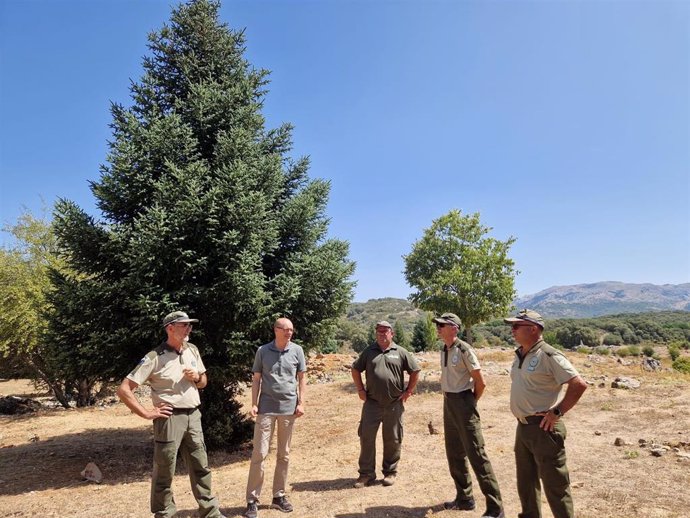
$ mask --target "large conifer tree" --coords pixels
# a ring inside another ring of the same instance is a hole
[[[210,384],[202,397],[207,444],[212,447],[232,447],[245,438],[247,426],[234,399],[240,383],[249,379],[251,363],[256,347],[272,338],[272,321],[279,316],[291,317],[304,346],[317,346],[331,337],[336,317],[344,311],[351,297],[353,264],[348,258],[348,243],[327,238],[328,221],[325,212],[330,187],[327,181],[308,179],[308,158],[291,159],[291,125],[266,130],[261,109],[269,71],[255,69],[244,59],[244,32],[232,30],[218,20],[219,3],[211,0],[195,0],[173,10],[170,23],[149,36],[150,55],[144,58],[144,76],[132,85],[132,106],[112,105],[112,138],[107,162],[92,189],[104,219],[97,221],[70,201],[62,200],[56,209],[56,227],[61,247],[74,273],[67,276],[54,271],[50,342],[67,367],[94,375],[91,379],[121,379],[143,354],[163,338],[160,320],[167,312],[182,308],[201,320],[191,339],[199,346],[209,371]]]

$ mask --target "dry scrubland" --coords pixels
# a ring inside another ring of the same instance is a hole
[[[578,518],[663,517],[690,517],[690,460],[679,460],[673,450],[658,458],[638,446],[638,439],[681,445],[681,451],[689,452],[690,432],[690,378],[667,370],[660,373],[643,373],[638,365],[624,366],[605,356],[599,363],[579,354],[568,354],[587,380],[593,382],[582,401],[566,418],[568,430],[567,448]],[[454,495],[444,455],[443,435],[429,435],[429,420],[441,430],[441,407],[436,354],[428,354],[418,394],[407,404],[403,453],[397,485],[387,489],[379,484],[358,491],[351,487],[357,475],[358,443],[356,433],[360,404],[344,367],[351,359],[334,356],[309,361],[317,370],[325,365],[332,381],[309,385],[307,415],[298,421],[293,441],[289,495],[295,506],[294,518],[428,517],[480,517],[484,501],[473,512],[443,511],[441,503]],[[147,517],[152,450],[150,424],[133,415],[120,403],[108,407],[73,410],[47,410],[29,416],[0,416],[0,516],[105,517]],[[488,382],[487,394],[480,402],[485,440],[503,493],[507,516],[516,517],[518,510],[512,450],[515,422],[508,409],[510,350],[478,350]],[[235,454],[215,453],[211,455],[215,489],[225,514],[232,517],[241,515],[250,450],[245,448]],[[197,516],[183,465],[179,467],[175,483],[176,498],[181,517]],[[101,485],[81,481],[79,473],[89,461],[97,462],[105,476]],[[643,382],[641,388],[632,391],[609,388],[614,376],[632,376]],[[1,382],[0,395],[30,392],[30,386],[14,382]],[[260,517],[279,517],[281,512],[260,507]],[[632,443],[621,447],[612,445],[618,436]],[[544,517],[552,517],[545,503]],[[270,491],[270,475],[265,486]],[[599,386],[606,376],[605,387]]]

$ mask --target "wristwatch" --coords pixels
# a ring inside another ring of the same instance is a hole
[[[552,409],[551,412],[558,417],[561,417],[563,414],[559,407],[556,407]]]

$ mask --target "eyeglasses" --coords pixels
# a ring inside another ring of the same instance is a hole
[[[512,324],[511,327],[514,330],[521,327],[535,327],[531,324]]]
[[[193,324],[191,323],[174,323],[174,326],[178,327],[191,328],[193,327]]]

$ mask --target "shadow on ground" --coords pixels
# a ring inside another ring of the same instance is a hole
[[[0,495],[14,495],[37,491],[66,488],[91,483],[83,480],[80,474],[88,462],[94,462],[103,473],[103,484],[112,485],[149,480],[151,476],[153,453],[152,429],[148,427],[139,429],[95,429],[79,433],[62,435],[19,446],[5,446],[0,449],[0,481]],[[236,453],[214,452],[209,453],[209,462],[211,469],[249,459],[251,449],[243,448]],[[183,459],[178,456],[176,474],[187,474]]]
[[[326,480],[319,480],[291,483],[292,491],[312,491],[316,492],[323,491],[337,491],[348,488],[352,488],[356,480],[355,478],[338,478],[340,479]]]
[[[391,517],[402,518],[424,518],[428,514],[430,510],[434,513],[443,511],[443,504],[434,506],[418,507],[388,506],[375,506],[369,507],[362,513],[354,513],[336,514],[334,518],[387,518]]]

